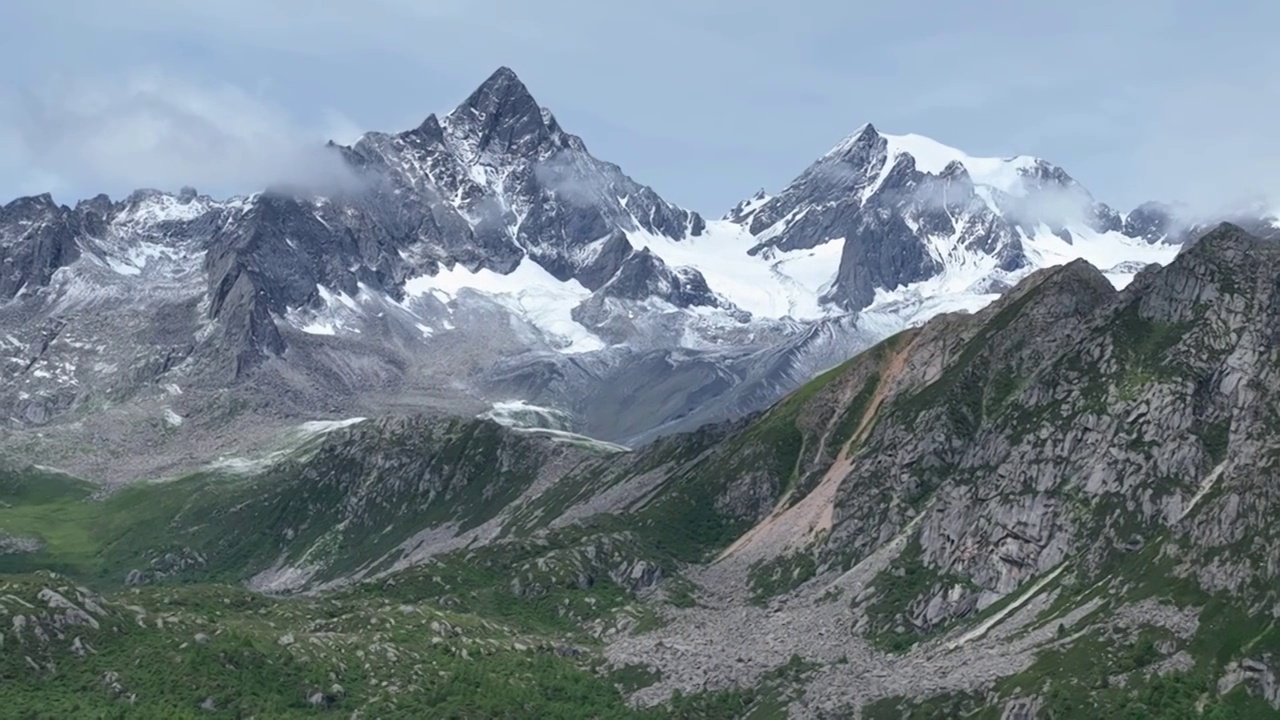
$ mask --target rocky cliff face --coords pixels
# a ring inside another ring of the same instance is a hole
[[[1243,506],[1234,485],[1243,473],[1258,481],[1272,422],[1264,388],[1275,387],[1276,347],[1270,337],[1275,246],[1223,225],[1184,251],[1168,268],[1148,270],[1119,294],[1093,269],[1078,263],[1047,272],[972,319],[957,335],[965,341],[941,352],[949,361],[939,369],[910,368],[896,379],[895,396],[858,454],[867,457],[843,483],[835,504],[831,547],[861,556],[875,547],[876,539],[898,532],[917,516],[924,563],[967,580],[978,609],[1069,560],[1086,574],[1095,573],[1118,552],[1135,552],[1168,536],[1171,547],[1225,548],[1243,538],[1222,529],[1251,512],[1265,513],[1276,498],[1260,486]],[[1275,569],[1256,561],[1275,552],[1269,532],[1251,536],[1257,546],[1230,561],[1219,560],[1209,590],[1269,581]],[[1230,511],[1232,520],[1207,519]],[[950,587],[938,587],[933,592],[955,595]],[[912,345],[929,343],[924,332]],[[920,598],[925,608],[936,598]],[[929,628],[938,617],[917,625]]]
[[[778,484],[778,506],[747,548],[808,549],[820,569],[859,566],[898,536],[912,546],[914,568],[931,576],[887,616],[866,618],[867,629],[908,639],[926,637],[954,620],[982,612],[1039,578],[1065,568],[1092,583],[1127,557],[1140,555],[1211,593],[1273,584],[1276,536],[1261,521],[1277,501],[1265,457],[1270,446],[1277,352],[1272,331],[1276,245],[1224,224],[1184,250],[1167,268],[1150,268],[1119,292],[1095,268],[1080,262],[1036,273],[975,316],[944,316],[859,356],[838,378],[826,381],[794,417],[803,438],[790,480]],[[798,518],[809,535],[791,536]]]
[[[55,270],[76,261],[80,250],[74,240],[80,231],[80,219],[66,209],[57,207],[48,194],[35,197],[20,198],[0,208],[0,238],[5,239],[0,247],[0,298],[8,300],[25,291],[33,291],[49,282]]]

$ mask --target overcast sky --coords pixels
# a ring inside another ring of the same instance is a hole
[[[51,190],[61,203],[106,190],[115,197],[141,186],[175,189],[186,183],[219,196],[314,172],[312,145],[330,138],[349,143],[365,130],[403,130],[455,106],[499,65],[510,65],[567,130],[583,137],[589,148],[669,199],[716,217],[761,186],[774,191],[864,121],[888,133],[918,132],[976,155],[1036,154],[1062,166],[1103,200],[1125,209],[1145,199],[1184,199],[1202,207],[1259,194],[1280,195],[1280,148],[1274,127],[1280,96],[1280,4],[1261,1],[1090,0],[1062,3],[775,0],[648,0],[641,2],[574,0],[5,0],[0,7],[0,198]]]

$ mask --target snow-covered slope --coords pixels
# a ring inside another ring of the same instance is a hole
[[[871,185],[864,193],[864,197],[869,197],[877,191],[901,156],[909,156],[918,172],[936,175],[941,175],[952,162],[963,164],[975,185],[984,185],[1012,195],[1025,194],[1024,179],[1032,173],[1040,161],[1032,156],[1018,156],[1007,158],[975,157],[927,137],[915,134],[896,135],[878,134],[885,142],[885,160]],[[829,152],[828,157],[840,158],[844,153],[855,149],[864,136],[876,132],[870,124],[861,127]]]
[[[412,298],[430,295],[445,303],[455,302],[461,294],[468,291],[488,296],[545,333],[547,337],[563,343],[557,348],[567,353],[587,352],[603,348],[603,342],[572,318],[572,310],[592,294],[575,279],[558,280],[535,261],[524,257],[511,272],[504,274],[483,267],[473,272],[458,264],[452,268],[442,269],[435,275],[423,275],[408,280],[404,287],[406,295]],[[433,330],[424,328],[427,333]]]

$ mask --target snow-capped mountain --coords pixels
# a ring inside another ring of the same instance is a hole
[[[1082,257],[1106,270],[1126,261],[1166,262],[1175,250],[1164,243],[1169,232],[1152,232],[1160,222],[1172,224],[1171,216],[1154,217],[1127,233],[1124,218],[1092,196],[1059,167],[1034,157],[977,158],[918,135],[883,135],[868,123],[837,145],[774,197],[759,195],[731,210],[728,219],[747,228],[757,241],[751,252],[759,254],[810,247],[840,239],[842,252],[838,269],[820,300],[854,311],[915,295],[920,302],[939,296],[989,295],[1034,269]],[[1117,270],[1117,277],[1132,274]]]
[[[501,68],[453,111],[398,134],[368,133],[350,147],[329,144],[351,176],[323,193],[283,187],[229,200],[145,190],[116,202],[102,195],[66,208],[45,195],[18,199],[0,208],[0,352],[5,353],[0,411],[18,429],[76,418],[92,432],[153,438],[154,432],[222,432],[246,413],[256,418],[366,414],[426,406],[481,413],[496,403],[521,402],[575,418],[575,430],[626,443],[757,409],[814,373],[900,328],[944,311],[979,308],[1035,268],[1084,257],[1122,284],[1146,263],[1171,260],[1186,229],[1171,208],[1149,203],[1124,216],[1096,201],[1061,169],[1037,158],[976,158],[923,137],[886,135],[866,124],[773,195],[759,193],[714,222],[667,202],[567,133],[509,69]],[[123,414],[98,427],[94,410]]]

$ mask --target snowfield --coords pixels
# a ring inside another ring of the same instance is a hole
[[[844,243],[842,238],[831,239],[810,250],[779,252],[771,248],[754,256],[747,252],[758,242],[742,225],[722,220],[708,222],[704,235],[679,241],[645,232],[628,232],[628,238],[637,249],[647,248],[673,268],[690,267],[699,271],[713,291],[734,305],[758,318],[809,320],[839,313],[819,303],[819,299],[829,288],[836,275]]]
[[[465,291],[478,292],[489,296],[551,337],[559,339],[565,344],[562,350],[568,353],[579,353],[602,349],[606,344],[571,317],[571,310],[592,294],[576,280],[561,282],[534,261],[525,257],[512,273],[504,275],[483,268],[473,273],[459,264],[450,269],[443,269],[435,276],[425,275],[410,279],[405,284],[406,295],[412,298],[432,294],[443,302],[449,302]]]
[[[921,323],[942,312],[975,312],[999,297],[999,291],[1038,269],[1082,259],[1099,268],[1117,288],[1123,288],[1143,265],[1168,263],[1178,253],[1179,246],[1147,243],[1116,233],[1096,233],[1084,225],[1068,228],[1073,236],[1070,244],[1042,225],[1033,236],[1022,241],[1031,266],[1012,274],[1001,270],[992,256],[966,250],[951,238],[933,238],[929,250],[942,263],[944,270],[933,278],[890,290],[879,289],[872,304],[861,313],[866,321],[887,335]],[[748,253],[755,240],[742,226],[726,221],[711,221],[704,235],[680,241],[639,231],[627,234],[634,247],[648,249],[673,268],[690,267],[700,271],[715,294],[757,319],[809,321],[846,314],[842,308],[821,301],[836,277],[845,238],[834,238],[808,250],[780,252],[770,247],[754,255]],[[564,344],[562,352],[580,353],[603,349],[605,342],[572,319],[572,310],[592,294],[574,279],[563,283],[532,261],[525,258],[513,273],[504,275],[485,269],[473,273],[459,265],[435,275],[413,278],[406,283],[406,294],[414,298],[430,294],[447,303],[467,291],[487,296]],[[662,302],[664,312],[686,313],[694,323],[696,316],[730,324],[738,322],[721,310],[707,308],[677,309]],[[315,320],[305,331],[331,333],[334,325]]]

